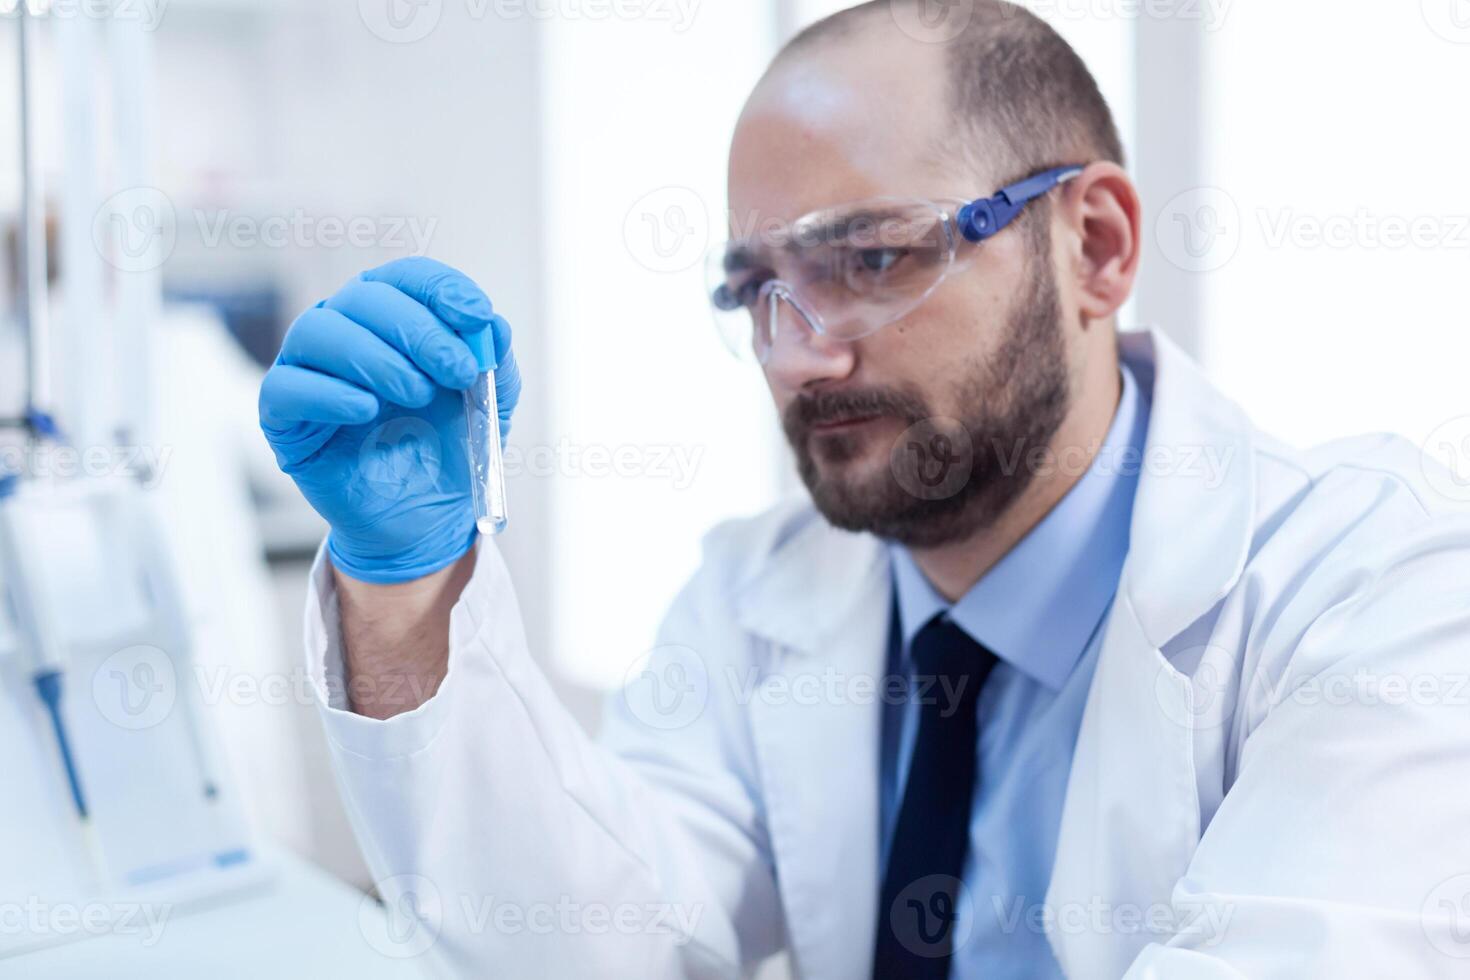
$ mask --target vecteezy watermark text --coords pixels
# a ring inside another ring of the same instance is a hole
[[[329,249],[344,247],[399,251],[416,255],[427,254],[438,225],[437,217],[391,214],[345,214],[317,213],[299,207],[273,214],[242,213],[228,209],[193,208],[181,212],[161,189],[149,186],[136,186],[113,193],[98,206],[92,224],[93,245],[104,260],[119,271],[132,273],[149,272],[163,266],[177,246],[181,229],[192,228],[195,240],[203,247]]]
[[[69,479],[79,477],[93,478],[127,476],[138,478],[145,487],[152,488],[160,482],[172,454],[172,446],[129,446],[107,445],[75,446],[66,444],[39,443],[0,445],[0,473],[24,474],[31,477]]]
[[[305,248],[368,247],[404,249],[415,255],[426,254],[439,219],[404,215],[357,215],[345,218],[335,215],[314,215],[299,207],[287,213],[262,217],[234,214],[227,210],[211,212],[196,209],[193,213],[200,239],[206,247],[215,248],[223,242],[235,247]]]
[[[692,26],[701,0],[461,0],[465,16],[476,23],[490,18],[500,22],[527,19],[537,21],[640,21],[670,24],[674,33],[682,34]],[[408,44],[423,40],[438,28],[448,0],[357,0],[360,19],[369,32],[381,40],[396,44]]]
[[[173,909],[173,905],[142,902],[92,901],[83,903],[49,902],[32,895],[23,901],[0,901],[0,936],[57,937],[115,935],[140,937],[142,947],[152,947],[159,941]]]
[[[28,16],[67,20],[82,19],[136,23],[145,31],[154,31],[160,26],[169,0],[0,0],[0,17],[14,16],[22,8]]]

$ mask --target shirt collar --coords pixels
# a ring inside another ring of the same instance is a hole
[[[905,547],[890,546],[905,659],[914,634],[935,615],[946,611],[963,630],[1007,663],[1051,689],[1060,690],[1113,599],[1128,547],[1132,506],[1144,449],[1149,407],[1127,365],[1120,365],[1122,392],[1114,417],[1100,449],[1085,474],[1034,528],[951,607],[931,586]]]

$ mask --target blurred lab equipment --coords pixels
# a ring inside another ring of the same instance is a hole
[[[215,754],[200,723],[196,684],[187,683],[191,643],[177,588],[147,496],[139,487],[152,475],[135,463],[117,468],[111,478],[60,475],[58,464],[94,447],[74,445],[49,409],[52,398],[47,259],[31,97],[34,17],[22,10],[17,19],[22,202],[18,249],[18,304],[26,364],[24,407],[9,427],[21,429],[24,445],[19,471],[5,473],[0,488],[0,569],[10,641],[2,668],[7,690],[18,693],[29,679],[41,710],[12,695],[4,721],[8,744],[27,748],[16,753],[4,839],[17,845],[4,890],[73,902],[134,890],[172,901],[176,895],[215,893],[261,880],[239,809],[216,773]],[[0,953],[46,944],[69,935],[46,921],[0,935]],[[58,805],[70,810],[75,820],[59,819]]]
[[[320,972],[334,966],[365,975],[418,975],[416,966],[386,960],[372,942],[387,920],[378,904],[256,837],[202,698],[200,635],[190,595],[237,586],[230,552],[185,584],[174,556],[187,516],[160,487],[162,450],[153,397],[171,386],[156,385],[162,315],[155,241],[137,247],[98,203],[91,155],[67,153],[57,198],[66,298],[60,331],[52,325],[44,231],[44,191],[35,146],[36,29],[45,12],[22,5],[0,24],[18,37],[21,202],[16,247],[16,322],[9,338],[25,365],[22,404],[0,421],[0,737],[7,746],[6,805],[0,809],[0,900],[11,911],[0,934],[0,976],[195,975],[202,964],[228,962],[254,975],[283,967]],[[67,95],[94,91],[103,65],[117,99],[111,177],[126,187],[148,187],[148,35],[107,20],[55,17],[48,24]],[[88,145],[96,117],[86,99],[68,98],[63,135],[68,146]],[[232,499],[196,500],[209,520],[232,522],[240,513]],[[246,588],[228,598],[255,600],[263,590]]]

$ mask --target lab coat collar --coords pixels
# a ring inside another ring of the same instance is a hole
[[[1160,330],[1120,333],[1120,353],[1152,400],[1144,457],[1131,523],[1129,560],[1125,564],[1122,584],[1147,641],[1161,648],[1211,608],[1237,582],[1248,556],[1255,503],[1254,429],[1241,408],[1215,388],[1198,366]]]
[[[1209,609],[1233,584],[1243,568],[1249,546],[1254,484],[1251,426],[1241,409],[1212,386],[1192,360],[1159,330],[1119,333],[1119,351],[1152,406],[1130,529],[1130,548],[1120,588],[1126,592],[1146,638],[1159,648]],[[746,629],[791,650],[810,654],[823,650],[861,608],[888,600],[891,580],[885,545],[876,537],[837,530],[808,508],[800,510],[768,557],[737,592],[737,618]]]
[[[796,512],[763,568],[758,568],[737,595],[737,617],[743,628],[794,651],[813,653],[823,649],[827,641],[878,593],[889,588],[887,555],[881,542],[871,535],[846,532],[832,526],[805,503]]]

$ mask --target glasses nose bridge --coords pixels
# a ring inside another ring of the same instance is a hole
[[[852,356],[851,344],[834,336],[825,328],[819,315],[783,281],[773,280],[764,285],[759,299],[767,334],[759,359],[765,368],[788,374],[846,370]]]
[[[822,336],[826,333],[820,321],[796,295],[788,282],[774,278],[763,285],[757,302],[765,316],[768,346],[774,347],[783,334],[781,326],[783,304],[790,310],[796,320],[815,336]],[[800,335],[799,327],[787,335]]]

